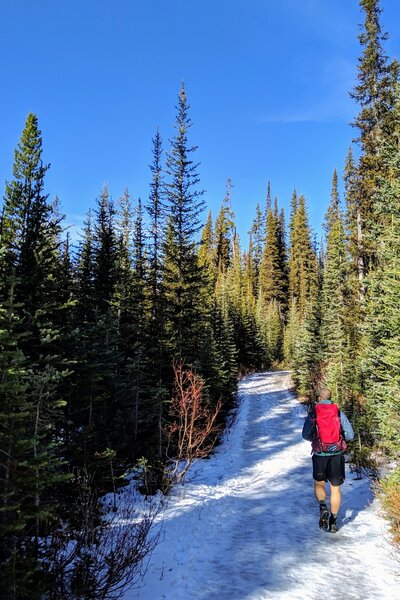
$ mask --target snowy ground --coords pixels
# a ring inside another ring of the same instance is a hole
[[[149,561],[148,569],[140,589],[128,591],[123,600],[263,600],[319,600],[324,597],[339,600],[400,600],[400,559],[386,541],[387,535],[386,523],[379,516],[377,503],[373,499],[367,478],[357,482],[349,471],[343,490],[343,498],[338,534],[331,534],[318,529],[319,511],[312,490],[310,444],[300,438],[305,411],[289,391],[290,381],[287,372],[261,373],[245,378],[240,385],[241,403],[237,421],[211,459],[202,461],[195,468],[190,482],[176,489],[164,511],[161,540]]]

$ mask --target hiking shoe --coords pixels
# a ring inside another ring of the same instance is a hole
[[[328,527],[328,521],[329,513],[326,505],[320,505],[320,512],[319,527],[326,530]]]
[[[331,533],[335,533],[338,531],[337,518],[332,515],[330,515],[329,520],[329,530]]]

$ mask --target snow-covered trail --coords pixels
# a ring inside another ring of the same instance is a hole
[[[290,392],[290,379],[287,372],[255,374],[244,379],[240,385],[241,404],[237,421],[209,460],[203,460],[196,466],[191,481],[176,489],[163,516],[163,531],[161,541],[151,557],[141,588],[127,592],[123,600],[251,600],[319,600],[324,597],[339,600],[394,600],[400,597],[400,582],[396,575],[400,570],[400,564],[393,555],[393,550],[386,541],[386,524],[381,518],[366,479],[358,481],[348,471],[343,493],[339,532],[335,535],[318,529],[319,510],[313,496],[310,451],[310,444],[300,438],[305,411]]]

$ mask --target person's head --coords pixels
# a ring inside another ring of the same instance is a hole
[[[322,400],[331,400],[331,390],[328,388],[321,388],[320,392],[319,393],[319,399]]]

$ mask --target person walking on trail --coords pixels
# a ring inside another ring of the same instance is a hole
[[[312,453],[314,492],[320,508],[319,527],[334,533],[338,532],[337,517],[341,502],[341,491],[340,487],[345,481],[345,468],[344,453],[347,448],[346,440],[351,441],[354,437],[354,432],[351,424],[344,412],[339,410],[336,404],[331,401],[331,392],[327,387],[320,390],[318,401],[313,410],[306,418],[303,426],[302,437],[308,441],[312,441]],[[330,484],[330,516],[326,502],[326,484],[328,480]]]

